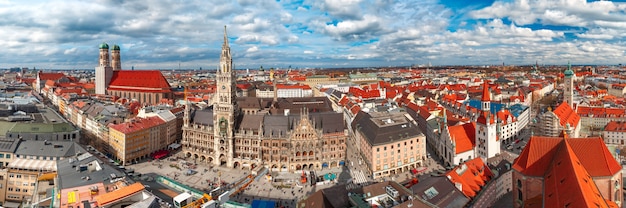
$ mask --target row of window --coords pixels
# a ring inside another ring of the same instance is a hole
[[[152,100],[154,94],[154,99],[157,101],[161,99],[161,94],[148,93],[142,93],[119,91],[112,91],[112,94],[118,96],[128,98],[136,98],[142,101]],[[166,95],[162,97],[166,98],[168,96]],[[143,98],[143,99],[140,98],[144,97]]]
[[[22,192],[27,193],[28,191],[28,189],[25,189],[17,188],[10,187],[6,189],[9,191]]]
[[[405,146],[404,153],[405,151],[405,157],[409,151],[408,151],[406,147]],[[383,157],[387,157],[387,152],[384,152],[383,155]],[[401,154],[401,152],[399,148],[397,151],[398,154]],[[380,158],[380,153],[377,153],[377,158]],[[390,152],[392,156],[394,155],[394,151],[392,151]],[[416,153],[419,154],[419,150],[420,149],[416,150]],[[413,146],[412,147],[411,145],[410,150],[413,150]]]
[[[398,156],[397,160],[396,160],[398,164],[399,167],[402,163],[401,161],[402,161],[400,156]],[[409,160],[411,163],[414,162],[414,158],[412,156]],[[385,165],[388,161],[389,160],[385,159],[384,159],[383,162]],[[381,164],[380,160],[377,160],[377,164]],[[392,162],[393,162],[393,158],[389,158],[391,159],[389,161]],[[406,160],[406,155],[405,157],[405,162]]]
[[[62,134],[63,136],[63,140],[69,140],[70,138],[72,139],[76,139],[76,133],[72,133],[74,134]],[[34,139],[37,140],[39,139],[39,135],[38,134],[34,134]],[[17,133],[16,138],[24,138],[18,134]],[[60,139],[59,138],[59,134],[56,134],[56,140]],[[9,138],[13,138],[11,133],[10,135],[9,133]],[[32,135],[26,135],[31,137],[28,138],[33,138]],[[33,128],[33,129],[38,130],[38,128],[34,127]]]
[[[401,161],[397,161],[395,166],[391,165],[391,167],[398,167],[403,165],[403,162]],[[384,165],[383,166],[383,170],[389,169],[390,167],[390,165],[386,164]],[[414,161],[414,159],[412,158],[410,158],[410,162],[408,163],[413,163]],[[377,166],[377,171],[380,170],[380,166]]]
[[[20,199],[21,201],[22,197],[23,196],[20,196],[8,195],[7,198],[12,199]]]
[[[55,160],[59,159],[59,157],[45,156],[36,156],[28,155],[30,156],[22,155],[16,155],[16,158],[29,159],[46,160]],[[6,157],[9,158],[11,157]]]
[[[12,181],[8,181],[7,184],[7,185],[12,186],[12,185],[19,186],[29,186],[29,183],[27,182]],[[35,183],[30,183],[30,186],[35,186]]]
[[[407,143],[407,141],[404,142],[404,146],[407,146],[409,144],[413,144],[413,140],[410,140],[410,143]],[[383,151],[386,151],[388,146],[383,146]],[[394,149],[394,145],[393,145],[389,145],[390,149]],[[377,152],[380,152],[380,147],[377,147]],[[400,143],[396,144],[398,145],[395,145],[396,146],[399,148],[400,147]],[[416,139],[416,142],[419,143],[419,139]],[[411,149],[413,148],[411,145]]]

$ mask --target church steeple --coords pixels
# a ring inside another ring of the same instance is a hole
[[[489,85],[487,80],[485,80],[483,86],[482,99],[481,97],[482,110],[485,111],[489,111],[490,109],[490,102],[491,96],[489,90]]]
[[[568,60],[568,65],[566,70],[564,72],[564,91],[563,102],[567,102],[573,110],[575,107],[573,101],[573,94],[574,84],[573,82],[575,75],[572,69],[571,68],[571,64]]]

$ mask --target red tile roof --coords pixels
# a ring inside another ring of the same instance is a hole
[[[530,176],[543,176],[549,165],[551,161],[556,150],[556,146],[561,142],[562,142],[563,138],[547,137],[541,137],[533,136],[529,141],[526,146],[521,153],[514,163],[513,168],[518,171],[525,175]]]
[[[242,89],[247,89],[253,86],[249,83],[244,83],[242,84],[237,84],[237,86],[236,84],[237,88]]]
[[[104,206],[112,202],[128,197],[145,189],[143,185],[142,184],[137,182],[131,185],[123,187],[111,192],[96,196],[95,199],[97,206]]]
[[[55,90],[55,94],[57,95],[61,95],[67,93],[75,93],[79,95],[86,95],[87,93],[84,89],[80,88],[58,88]]]
[[[616,207],[615,202],[603,199],[592,177],[612,177],[616,174],[620,173],[622,168],[612,156],[605,145],[601,137],[590,138],[533,137],[533,136],[513,165],[513,169],[521,173],[526,176],[542,177],[544,181],[543,191],[543,197],[540,201],[535,198],[528,199],[524,204],[530,204],[540,207],[567,207],[567,205],[585,207]]]
[[[87,103],[83,101],[80,100],[76,101],[75,101],[71,104],[77,108],[75,109],[82,109]]]
[[[494,124],[495,122],[494,117],[496,117],[492,115],[491,112],[487,111],[482,111],[477,119],[477,121],[478,123],[486,125],[487,124]]]
[[[88,89],[95,89],[95,84],[93,83],[85,83],[81,86],[83,86],[83,88]]]
[[[544,200],[543,207],[566,207],[570,206],[591,207],[609,207],[600,194],[599,191],[590,175],[588,174],[583,161],[579,159],[575,151],[568,143],[576,139],[565,139],[556,146],[557,150],[554,155],[551,162],[547,168],[544,178]]]
[[[577,109],[578,114],[581,116],[590,117],[592,116],[596,118],[601,118],[618,117],[622,117],[626,116],[626,109],[611,108],[593,107],[583,106],[579,106]]]
[[[458,166],[446,174],[450,181],[454,184],[460,183],[462,191],[464,195],[471,198],[475,197],[480,190],[493,176],[493,174],[489,168],[483,161],[481,158],[477,158],[467,161],[463,164]]]
[[[580,120],[580,116],[571,108],[567,102],[563,102],[553,111],[559,118],[561,126],[565,127],[567,123],[568,124],[572,127],[576,127],[578,124]]]
[[[385,94],[386,94],[385,98],[390,99],[391,99],[395,98],[397,94],[398,94],[396,90],[391,89],[387,89],[389,90],[386,90]]]
[[[498,111],[496,114],[499,120],[502,121],[503,124],[508,124],[508,119],[511,118],[511,122],[515,122],[516,120],[515,116],[513,116],[511,112],[508,110],[500,110],[502,111]]]
[[[514,101],[519,100],[519,102],[524,102],[524,96],[522,95],[518,96],[511,96],[510,99],[511,102],[516,102]]]
[[[626,132],[626,122],[622,121],[611,121],[605,126],[604,131],[619,132]]]
[[[294,81],[306,81],[306,76],[301,75],[297,75],[295,76],[291,76],[289,79],[289,80]]]
[[[349,90],[349,94],[350,92],[353,96],[363,98],[361,99],[379,98],[380,96],[380,90],[377,89],[373,90],[366,90],[355,87],[350,87]]]
[[[438,90],[442,90],[457,91],[463,91],[467,90],[467,86],[464,84],[453,84],[451,85],[447,84],[443,84],[438,87]]]
[[[361,109],[359,105],[355,105],[351,108],[350,109],[351,113],[354,115],[356,115]]]
[[[349,102],[348,96],[346,96],[344,95],[340,100],[338,103],[340,106],[343,106]]]
[[[311,89],[309,85],[298,84],[294,85],[278,84],[276,86],[277,89],[296,89],[309,90]]]
[[[45,82],[45,86],[55,86],[56,84],[57,83],[53,80],[48,80]]]
[[[156,116],[152,117],[142,118],[139,117],[135,118],[131,121],[119,124],[110,124],[109,127],[125,134],[127,134],[132,133],[137,131],[151,128],[165,123],[165,121],[160,118]]]
[[[169,84],[160,71],[156,70],[122,70],[118,71],[114,71],[108,90],[114,90],[140,92],[151,92],[166,93],[171,92],[171,88]]]
[[[441,110],[442,108],[439,104],[429,99],[427,99],[424,104],[424,106],[426,106],[429,111]]]
[[[174,114],[176,114],[182,112],[184,110],[184,106],[182,107],[178,107],[170,109],[170,112]]]
[[[489,90],[489,84],[487,80],[485,80],[483,86],[482,97],[481,101],[490,101],[491,98]]]
[[[607,148],[602,138],[598,137],[593,138],[567,139],[568,143],[574,151],[587,171],[591,176],[611,176],[615,174],[623,168],[619,165]]]
[[[23,83],[30,84],[34,83],[36,80],[35,78],[22,78],[21,80]]]
[[[465,152],[471,150],[475,147],[475,133],[476,125],[474,122],[472,122],[461,125],[447,127],[452,141],[456,143],[456,149],[455,153],[457,154]]]
[[[554,160],[556,151],[562,151],[558,147],[560,143],[565,143],[576,153],[582,164],[592,177],[599,176],[611,176],[621,170],[621,166],[614,159],[606,147],[602,139],[598,137],[592,138],[571,138],[565,139],[561,137],[542,137],[532,136],[524,149],[512,167],[526,176],[544,176],[550,164]]]
[[[39,71],[38,76],[41,81],[46,80],[53,80],[55,81],[64,77],[66,75],[62,73],[50,73],[40,72]]]
[[[446,102],[456,102],[457,100],[457,94],[455,93],[451,93],[453,94],[447,94],[442,97],[442,100]]]
[[[431,115],[431,114],[427,107],[425,106],[419,106],[417,111],[419,116],[423,118],[424,120],[428,119]],[[413,105],[409,105],[410,108]]]

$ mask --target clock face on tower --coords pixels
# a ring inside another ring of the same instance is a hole
[[[225,85],[222,85],[222,89],[225,89],[226,88]]]

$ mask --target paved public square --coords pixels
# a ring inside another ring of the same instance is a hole
[[[209,164],[199,163],[192,169],[198,172],[194,174],[184,174],[189,170],[180,166],[182,159],[173,159],[178,156],[174,155],[162,160],[152,160],[126,166],[127,169],[132,168],[136,173],[140,173],[144,175],[159,175],[168,177],[188,186],[207,193],[215,188],[219,186],[217,181],[222,181],[222,186],[236,182],[250,175],[250,169],[234,169],[223,167],[213,167]],[[351,178],[346,167],[339,167],[314,172],[318,175],[329,173],[334,173],[338,175],[338,182],[321,185],[312,186],[308,183],[303,185],[296,185],[300,178],[301,172],[295,173],[282,172],[270,173],[273,177],[282,179],[286,182],[280,183],[272,183],[269,178],[264,176],[253,182],[241,192],[230,200],[245,203],[250,203],[255,199],[260,199],[273,200],[286,207],[295,207],[295,203],[318,190],[342,183],[347,181]],[[171,200],[171,197],[166,196],[163,200]],[[192,164],[188,160],[187,164]]]
[[[299,183],[302,172],[298,171],[294,173],[284,172],[268,172],[272,177],[263,176],[253,181],[250,185],[234,196],[229,200],[248,204],[257,199],[278,201],[279,206],[294,207],[297,202],[305,198],[316,191],[336,185],[345,184],[347,189],[352,189],[364,186],[378,181],[389,180],[401,182],[410,180],[413,176],[410,172],[399,173],[392,176],[373,180],[367,167],[357,150],[354,148],[355,144],[353,140],[348,139],[346,166],[322,169],[314,173],[319,176],[329,173],[337,174],[337,181],[318,185],[303,184]],[[245,178],[252,172],[248,169],[235,169],[203,163],[194,164],[193,160],[184,158],[181,153],[174,153],[168,157],[161,160],[148,160],[135,164],[129,165],[125,168],[133,168],[135,172],[156,177],[158,175],[165,176],[202,192],[208,193],[218,187],[230,190],[229,184],[233,184]],[[140,181],[145,184],[151,184],[148,189],[152,189],[157,195],[167,201],[171,201],[175,192],[168,190],[163,185],[152,182]],[[434,171],[444,169],[439,163],[431,158],[427,158],[424,164],[428,168],[422,174],[429,174]],[[426,152],[434,153],[428,147]],[[189,170],[193,170],[193,174],[189,174]]]

